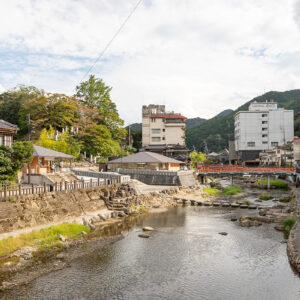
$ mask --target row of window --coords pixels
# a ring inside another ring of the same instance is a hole
[[[12,141],[12,136],[0,136],[0,145],[4,145],[7,146],[12,147],[12,143],[13,139]]]
[[[247,142],[247,146],[250,147],[255,147],[256,145],[256,143],[254,142]],[[271,142],[271,147],[275,147],[278,146],[278,142]],[[264,144],[268,144],[268,142],[266,141],[261,142]]]

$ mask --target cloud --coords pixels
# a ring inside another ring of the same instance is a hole
[[[120,113],[127,123],[141,121],[141,108],[142,104],[157,103],[165,104],[168,109],[183,113],[188,117],[199,117],[209,118],[226,108],[236,108],[248,100],[268,90],[282,90],[298,88],[300,76],[299,68],[300,58],[299,32],[300,34],[300,1],[288,0],[251,0],[247,1],[229,0],[220,1],[188,0],[144,0],[101,60],[91,72],[104,79],[107,84],[113,87],[112,96],[116,102]],[[0,20],[0,81],[3,86],[10,88],[21,83],[33,85],[43,89],[71,94],[78,83],[135,5],[137,0],[73,0],[57,1],[10,0],[0,2],[0,10],[5,12]]]

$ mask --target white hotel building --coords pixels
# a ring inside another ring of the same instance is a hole
[[[282,108],[278,108],[277,103],[270,101],[265,102],[254,102],[250,104],[248,111],[239,111],[235,116],[235,149],[238,155],[239,160],[245,161],[255,159],[259,157],[259,153],[263,150],[271,149],[276,146],[281,146],[289,142],[293,141],[294,135],[294,110],[285,110]]]

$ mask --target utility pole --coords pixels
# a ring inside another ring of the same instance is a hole
[[[30,114],[27,114],[26,119],[27,117],[28,131],[28,141],[32,140],[31,139],[31,121]],[[32,183],[31,182],[31,169],[29,161],[28,163],[28,184]]]

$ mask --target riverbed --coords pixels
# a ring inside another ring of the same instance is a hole
[[[239,226],[237,222],[231,222],[231,217],[245,214],[245,210],[219,209],[194,206],[196,207],[177,207],[158,214],[148,214],[143,217],[133,218],[127,221],[128,225],[123,233],[126,237],[101,251],[90,254],[73,262],[70,267],[46,275],[25,286],[17,288],[3,295],[1,299],[211,299],[252,299],[280,299],[289,300],[300,299],[300,280],[290,267],[286,253],[286,244],[282,243],[283,234],[274,230],[274,224],[265,224],[259,227],[244,228]],[[137,236],[144,225],[152,226],[156,229],[147,240]],[[220,235],[219,232],[228,232],[227,236]]]

